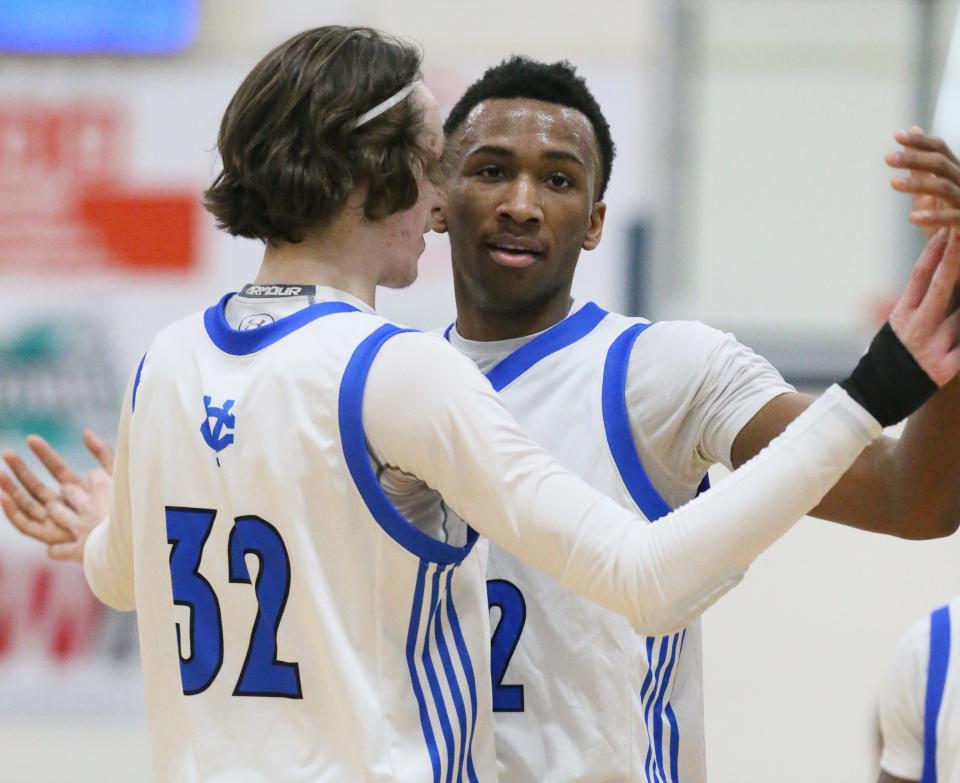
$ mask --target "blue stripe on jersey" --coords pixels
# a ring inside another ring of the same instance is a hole
[[[419,530],[400,513],[382,490],[370,461],[362,421],[362,405],[364,388],[372,361],[386,340],[399,333],[413,331],[387,324],[370,334],[357,348],[348,363],[341,382],[339,397],[339,422],[342,445],[349,472],[367,507],[379,525],[393,540],[419,558],[442,564],[460,563],[470,551],[479,536],[476,531],[468,527],[467,540],[463,547],[453,546],[435,539]]]
[[[472,742],[476,724],[477,714],[477,694],[475,677],[473,666],[459,622],[454,603],[452,589],[452,577],[455,569],[451,569],[447,575],[447,613],[455,644],[467,682],[471,701],[471,721],[468,738],[466,738],[466,761],[468,780],[472,783],[479,783],[472,758]],[[463,748],[466,735],[462,735],[461,740],[461,763],[458,778],[458,782],[462,780],[462,773],[464,754]]]
[[[444,331],[443,336],[445,340],[449,341],[449,336],[454,326],[454,323],[451,323]]]
[[[232,292],[223,296],[217,304],[207,309],[204,314],[204,324],[208,335],[213,343],[222,351],[231,355],[247,355],[259,351],[320,317],[337,313],[358,312],[357,308],[345,302],[333,301],[314,304],[276,321],[255,329],[241,331],[232,328],[226,320],[225,309],[227,301],[236,294]]]
[[[653,668],[651,664],[653,652],[653,645],[656,640],[655,637],[646,637],[645,643],[646,645],[646,654],[648,663],[647,672],[641,687],[641,702],[645,704],[645,699],[649,689],[653,681]]]
[[[142,372],[145,360],[147,354],[145,353],[142,357],[137,368],[132,389],[131,406],[131,411],[135,412],[137,394],[141,379]]]
[[[421,658],[440,723],[443,738],[447,753],[445,782],[451,783],[452,778],[453,760],[455,749],[452,729],[438,676],[430,652],[430,637],[433,624],[439,613],[439,607],[441,600],[439,596],[439,581],[444,566],[438,566],[435,570],[433,575],[426,631],[425,629],[423,650]]]
[[[588,302],[578,311],[540,334],[503,359],[486,374],[495,390],[499,392],[538,362],[553,353],[572,344],[593,330],[608,313],[593,302]]]
[[[671,783],[679,783],[679,729],[677,720],[672,705],[668,702],[665,709],[665,713],[671,728],[670,750],[671,778]],[[681,634],[678,656],[682,656],[683,645],[685,641],[686,629]],[[679,664],[676,671],[679,672]]]
[[[444,611],[442,606],[446,605],[448,610],[450,579],[454,569],[452,567],[447,573],[447,579],[444,586],[443,603],[438,609],[436,623],[434,627],[437,646],[448,687],[453,699],[460,731],[460,738],[458,760],[456,764],[451,763],[448,773],[449,778],[455,765],[457,772],[456,780],[461,783],[467,732],[467,724],[466,711],[463,696],[443,630]]]
[[[924,759],[921,783],[937,783],[937,726],[947,674],[951,643],[951,627],[949,606],[945,606],[933,611],[930,620],[930,643],[925,700],[924,731]]]
[[[644,720],[649,740],[645,760],[645,772],[648,783],[657,783],[656,770],[652,763],[654,757],[651,724],[651,711],[654,703],[659,693],[661,677],[668,649],[670,645],[670,637],[661,637],[658,659],[655,666],[648,659],[648,663],[654,670],[654,680],[656,684],[652,694],[653,698],[648,699],[644,707]]]
[[[652,522],[669,513],[671,509],[649,479],[637,453],[632,434],[626,401],[626,382],[629,360],[634,341],[650,324],[637,324],[630,327],[618,336],[609,349],[604,367],[602,387],[602,414],[607,441],[616,466],[632,499],[648,519]]]
[[[650,324],[633,324],[623,331],[610,346],[604,366],[601,396],[602,413],[607,443],[620,476],[633,501],[650,521],[654,522],[672,510],[653,484],[646,472],[634,443],[626,398],[627,373],[632,349],[637,338]],[[664,715],[670,725],[671,731],[670,742],[671,780],[678,781],[679,729],[675,714],[667,693],[672,690],[670,674],[674,667],[673,656],[666,672],[666,681],[662,682],[660,665],[653,671],[652,659],[654,638],[647,638],[647,659],[650,666],[641,688],[641,701],[645,716],[649,716],[652,701],[656,706],[651,727],[649,717],[645,718],[651,748],[657,762],[651,772],[664,776],[662,737]],[[662,637],[660,645],[673,644],[673,654],[679,657],[678,644],[682,647],[683,637]],[[705,475],[697,490],[697,496],[709,488],[709,478]],[[648,748],[647,765],[647,777],[650,781],[652,758]]]
[[[665,670],[661,686],[653,712],[653,731],[656,767],[662,780],[667,781],[663,748],[663,730],[664,702],[668,699],[667,692],[672,688],[672,675],[677,658],[680,641],[680,634],[675,634],[670,641],[670,658]]]
[[[433,777],[434,783],[440,783],[440,763],[437,745],[425,699],[425,695],[416,668],[415,656],[422,612],[426,575],[429,564],[422,560],[419,566],[408,632],[406,647],[406,657],[412,685],[418,706],[421,725],[433,769]]]

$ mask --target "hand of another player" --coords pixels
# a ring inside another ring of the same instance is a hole
[[[900,340],[931,379],[939,386],[945,386],[960,370],[960,310],[957,306],[955,294],[960,276],[960,231],[940,229],[930,241],[914,267],[907,285],[890,315],[890,324]]]
[[[884,161],[892,167],[909,170],[909,177],[899,177],[890,181],[895,190],[913,195],[913,210],[910,214],[911,222],[919,226],[929,240],[940,226],[960,227],[960,160],[943,140],[929,135],[917,126],[905,131],[895,133],[895,140],[904,147],[901,151],[887,154]]]
[[[59,486],[59,493],[48,487],[15,452],[6,451],[2,458],[18,481],[0,471],[0,505],[8,519],[20,532],[47,545],[49,554],[53,559],[82,561],[84,543],[89,532],[109,514],[113,482],[112,476],[114,455],[111,447],[89,429],[84,434],[84,443],[100,464],[86,479],[79,476],[43,438],[33,435],[27,438],[27,445],[38,458]]]

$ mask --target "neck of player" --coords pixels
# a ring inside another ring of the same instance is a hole
[[[353,295],[374,309],[376,287],[382,275],[384,238],[380,237],[375,223],[365,222],[357,216],[354,210],[348,208],[322,228],[308,232],[301,242],[282,242],[266,244],[261,265],[254,282],[259,285],[278,284],[301,284],[331,287]]]
[[[494,303],[487,304],[474,301],[462,291],[455,281],[455,295],[457,306],[456,330],[465,339],[476,341],[497,341],[527,336],[546,330],[568,316],[572,302],[570,295],[570,286],[539,302],[508,306],[498,306]]]

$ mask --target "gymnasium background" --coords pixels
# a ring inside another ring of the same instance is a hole
[[[513,52],[574,62],[586,76],[611,122],[618,149],[602,246],[581,259],[575,295],[654,318],[696,318],[735,332],[804,388],[817,389],[853,364],[922,245],[882,160],[896,129],[931,122],[960,152],[960,34],[948,58],[957,0],[486,0],[273,0],[75,0],[0,1],[0,447],[19,447],[25,434],[39,431],[77,460],[84,425],[112,435],[122,387],[156,329],[253,279],[261,247],[217,233],[198,196],[216,171],[214,149],[219,118],[241,78],[268,49],[299,29],[330,23],[370,24],[420,41],[426,52],[426,78],[446,109],[486,67]],[[751,569],[746,581],[705,618],[708,767],[713,782],[873,781],[876,773],[874,703],[899,635],[911,621],[960,591],[960,538],[928,543],[899,542],[807,519]],[[147,753],[133,616],[106,612],[90,597],[78,569],[57,566],[3,523],[0,537],[0,782],[146,781]],[[417,327],[447,324],[454,314],[445,238],[432,236],[413,289],[380,295],[380,310]]]

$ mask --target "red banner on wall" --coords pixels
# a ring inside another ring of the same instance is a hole
[[[0,271],[45,274],[120,268],[135,272],[181,272],[194,268],[198,259],[198,196],[194,188],[149,188],[130,183],[128,126],[119,107],[107,104],[56,105],[0,102]]]

